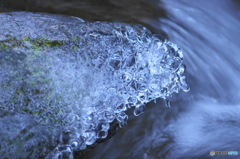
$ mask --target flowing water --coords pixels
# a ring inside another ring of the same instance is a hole
[[[240,84],[239,80],[240,74],[240,6],[238,1],[226,0],[203,0],[199,1],[185,0],[153,0],[149,1],[145,0],[123,1],[111,0],[100,3],[95,1],[90,2],[84,1],[75,7],[71,7],[70,3],[78,2],[73,0],[68,3],[64,0],[59,2],[58,6],[50,8],[47,3],[41,3],[40,9],[34,8],[17,8],[19,10],[42,11],[72,15],[78,16],[84,19],[91,20],[99,20],[120,21],[132,23],[141,23],[147,27],[155,33],[161,33],[171,41],[177,44],[182,48],[184,56],[184,62],[187,67],[187,77],[190,84],[191,90],[187,93],[182,92],[172,97],[171,108],[165,107],[164,101],[158,100],[149,104],[145,113],[137,117],[133,116],[132,111],[128,111],[129,117],[128,125],[119,130],[114,137],[105,142],[86,154],[85,159],[117,159],[126,158],[147,159],[170,158],[211,158],[210,153],[211,150],[220,151],[239,151],[239,155],[231,158],[239,157],[240,153],[240,147],[238,143],[240,142],[240,119],[239,115],[240,111],[239,99],[240,93]],[[213,156],[226,158],[230,156]],[[10,7],[13,11],[15,7]]]

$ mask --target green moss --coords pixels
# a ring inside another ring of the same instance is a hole
[[[6,48],[7,46],[5,43],[1,42],[0,43],[0,48]]]
[[[34,39],[30,37],[23,37],[22,41],[25,43],[30,43],[31,47],[35,50],[41,50],[47,47],[57,47],[62,46],[66,44],[66,42],[61,40],[49,40],[48,38],[44,38],[44,37]]]
[[[16,42],[14,38],[10,37],[9,38],[3,41],[0,41],[0,49],[3,50],[7,50],[7,49],[12,47],[13,45],[14,47]],[[14,41],[13,43],[11,42]]]
[[[1,45],[6,48],[12,48],[17,47],[22,45],[22,41],[20,41],[17,39],[15,38],[17,37],[12,37],[9,35],[7,36],[6,34],[6,37],[9,38],[3,41],[0,41],[0,45]]]
[[[61,109],[58,109],[57,112],[58,114],[62,112]]]
[[[78,50],[78,47],[72,47],[71,50]]]
[[[66,43],[63,41],[54,40],[52,41],[50,40],[45,38],[33,39],[35,40],[31,39],[30,39],[28,37],[24,38],[26,40],[24,41],[28,41],[30,42],[32,47],[36,50],[37,49],[42,49],[46,47],[58,47],[63,45]]]
[[[72,40],[75,42],[79,42],[80,40],[80,38],[78,37],[72,37]]]
[[[30,43],[31,49],[32,47],[35,51],[37,50],[41,50],[47,47],[58,47],[62,46],[66,44],[66,42],[62,40],[51,40],[47,38],[42,37],[38,38],[27,37],[23,37],[22,40],[16,39],[16,37],[11,37],[10,35],[6,36],[8,35],[5,36],[9,39],[7,39],[3,41],[0,41],[0,50],[5,50],[9,48],[23,47],[28,48]],[[80,38],[77,37],[73,38],[73,41],[79,41],[79,39]]]
[[[24,37],[23,40],[25,42],[27,42],[31,40],[31,37]]]
[[[8,36],[8,39],[4,40],[5,41],[0,41],[0,49],[12,48],[21,46],[25,46],[26,48],[26,43],[30,43],[31,47],[35,50],[40,50],[45,48],[46,47],[58,47],[62,46],[66,44],[67,43],[61,40],[50,40],[46,38],[38,38],[34,39],[30,37],[23,37],[22,40],[19,40],[14,37]]]
[[[38,115],[40,113],[36,111],[31,114],[35,115]]]

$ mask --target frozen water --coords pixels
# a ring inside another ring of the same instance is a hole
[[[49,54],[47,49],[41,51],[31,52],[21,52],[1,51],[0,58],[1,65],[0,70],[0,104],[1,108],[0,117],[2,123],[4,118],[16,119],[18,115],[23,115],[21,123],[14,131],[15,133],[22,132],[24,128],[29,125],[33,126],[32,133],[26,140],[33,144],[40,142],[40,138],[45,141],[43,145],[48,142],[49,136],[43,139],[40,133],[35,132],[50,126],[53,133],[50,137],[55,148],[47,157],[72,158],[72,151],[77,151],[85,149],[87,145],[93,145],[97,139],[103,139],[108,135],[109,123],[115,120],[118,122],[120,127],[126,124],[128,116],[123,112],[128,108],[135,107],[134,114],[137,116],[144,112],[146,103],[157,98],[161,98],[168,100],[174,92],[177,93],[181,90],[188,91],[189,89],[184,75],[185,67],[182,63],[183,59],[183,55],[181,49],[176,45],[164,39],[158,35],[153,35],[149,30],[142,26],[138,25],[130,25],[122,23],[96,22],[92,23],[88,22],[81,22],[79,25],[79,31],[75,38],[74,42],[70,43],[74,49],[70,54],[64,46],[60,50]],[[3,141],[1,135],[1,147],[7,145],[9,141]],[[11,153],[5,153],[3,148],[0,152],[7,157]],[[53,139],[53,135],[60,136],[58,140]],[[20,156],[31,156],[32,152]],[[9,138],[12,134],[3,132]],[[35,141],[40,136],[39,141]],[[7,151],[11,152],[10,147]]]

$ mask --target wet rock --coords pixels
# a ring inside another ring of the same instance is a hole
[[[0,134],[1,144],[0,154],[4,157],[11,158],[73,158],[73,153],[91,148],[98,142],[102,141],[109,136],[109,131],[114,133],[112,121],[122,127],[127,121],[127,116],[123,111],[133,107],[136,116],[144,112],[146,103],[159,97],[168,100],[172,93],[182,90],[189,91],[184,74],[185,67],[182,63],[183,57],[181,50],[178,46],[157,35],[153,35],[150,31],[143,26],[109,22],[86,22],[80,18],[36,13],[20,12],[0,13],[1,24],[0,35],[0,123],[3,129]]]

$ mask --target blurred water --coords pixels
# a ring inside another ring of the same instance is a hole
[[[159,19],[160,24],[162,29],[166,32],[170,39],[178,44],[183,48],[185,57],[185,63],[187,64],[192,88],[191,95],[204,94],[205,96],[209,96],[225,102],[237,102],[239,98],[239,86],[238,78],[240,73],[239,60],[240,43],[239,39],[240,31],[239,12],[232,2],[228,0],[221,1],[213,0],[210,3],[206,1],[195,2],[184,0],[179,1],[165,1],[164,6],[168,13],[168,19]],[[158,23],[153,25],[159,25]]]

